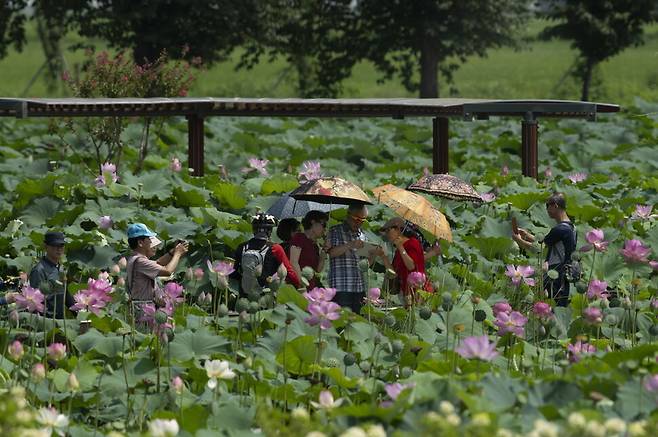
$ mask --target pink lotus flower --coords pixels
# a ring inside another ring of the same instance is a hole
[[[573,183],[576,184],[576,183],[584,181],[587,177],[587,173],[583,172],[578,172],[568,175],[568,179]]]
[[[309,181],[321,178],[322,176],[320,172],[320,161],[306,161],[302,163],[302,170],[298,176],[301,182]]]
[[[535,316],[540,319],[546,319],[544,320],[550,319],[554,317],[551,306],[547,303],[543,302],[537,302],[533,305],[533,309],[532,311]]]
[[[602,252],[606,251],[609,243],[604,240],[604,234],[602,230],[598,229],[594,229],[586,233],[586,239],[588,243],[579,250],[585,252],[593,249],[598,252]]]
[[[308,306],[308,311],[312,315],[304,320],[310,325],[314,326],[319,324],[321,329],[327,329],[332,326],[331,321],[340,318],[341,306],[333,302],[311,302]]]
[[[250,158],[248,161],[250,167],[243,168],[242,171],[244,173],[248,173],[255,170],[263,176],[268,176],[268,172],[266,167],[270,160],[265,159],[261,160],[256,158]]]
[[[595,279],[589,283],[587,291],[587,297],[590,299],[601,299],[605,298],[609,295],[606,291],[608,285],[606,281],[602,281]]]
[[[512,282],[515,286],[519,286],[523,282],[530,286],[535,286],[535,280],[530,276],[534,275],[534,269],[530,266],[520,266],[508,265],[505,272],[506,276],[510,277]]]
[[[527,318],[517,311],[513,311],[509,314],[505,313],[499,313],[494,323],[499,328],[498,335],[502,336],[509,332],[519,337],[524,337],[524,327],[528,320]]]
[[[477,336],[466,337],[461,344],[455,351],[461,356],[466,359],[476,359],[484,361],[490,361],[497,356],[496,345],[494,342],[490,342],[487,335]]]
[[[374,305],[378,305],[382,303],[382,300],[380,299],[381,291],[379,288],[370,288],[365,299],[366,303],[370,303]]]
[[[410,273],[409,274],[407,278],[407,283],[410,287],[415,288],[423,288],[426,282],[426,276],[424,273],[415,271]]]
[[[170,164],[170,169],[174,172],[180,172],[182,168],[182,165],[179,159],[175,157],[171,159]]]
[[[152,329],[154,334],[164,341],[167,341],[167,329],[173,329],[172,319],[173,307],[169,306],[161,308],[156,308],[154,304],[145,304],[141,306],[142,315],[139,319],[140,322],[144,322]],[[159,323],[156,319],[156,314],[159,310],[166,314],[168,320],[163,323]]]
[[[24,354],[24,349],[22,343],[17,340],[15,341],[9,345],[8,349],[8,353],[11,359],[15,361],[17,361],[21,359]]]
[[[502,313],[509,314],[512,312],[512,308],[509,303],[505,301],[495,303],[492,308],[494,316],[494,317],[498,317],[498,315]]]
[[[184,299],[182,296],[184,289],[181,285],[175,282],[168,282],[164,287],[160,296],[164,301],[168,305],[174,306],[184,301]]]
[[[602,313],[600,309],[596,307],[589,307],[583,310],[583,316],[586,322],[590,324],[598,324],[602,323]]]
[[[66,346],[61,343],[51,343],[47,348],[47,353],[50,358],[55,361],[60,361],[66,357]]]
[[[334,297],[336,293],[336,288],[328,288],[316,287],[308,292],[302,293],[309,303],[330,302]]]
[[[579,361],[583,355],[590,355],[596,352],[596,347],[586,342],[581,342],[580,340],[573,344],[569,344],[567,347],[569,359],[570,363],[574,363]]]
[[[649,264],[652,269],[657,270],[658,270],[658,261],[657,261],[651,260],[653,261],[649,261]]]
[[[217,273],[218,276],[222,276],[227,277],[235,271],[233,263],[224,261],[218,261],[213,264],[208,260],[207,264],[209,271]],[[196,271],[195,274],[196,276]]]
[[[486,193],[484,193],[480,195],[481,198],[484,202],[489,203],[495,200],[496,199],[496,195],[494,193],[490,192]]]
[[[658,374],[653,374],[655,375],[650,375],[646,377],[643,383],[643,386],[646,391],[650,392],[654,392],[658,391]]]
[[[635,239],[627,240],[623,249],[619,251],[628,263],[648,263],[647,257],[651,251],[651,249],[643,245],[642,241]]]
[[[653,206],[649,205],[641,205],[637,204],[636,208],[631,217],[633,219],[640,220],[644,220],[656,217],[656,215],[651,214]]]
[[[95,182],[97,187],[101,187],[107,185],[108,181],[117,182],[119,179],[116,173],[116,167],[114,164],[106,162],[101,166],[101,170],[100,175],[96,178]]]
[[[16,303],[19,309],[23,309],[28,311],[32,313],[36,312],[39,313],[43,313],[44,309],[44,296],[39,289],[33,288],[27,285],[22,288],[21,293],[15,294],[14,297]]]
[[[385,390],[388,395],[391,399],[396,400],[397,398],[404,390],[409,389],[414,387],[414,384],[404,384],[396,382],[397,383],[387,384],[385,386]]]
[[[98,224],[100,229],[106,230],[112,228],[113,224],[113,221],[111,217],[106,215],[107,216],[102,216],[99,218],[99,222]]]

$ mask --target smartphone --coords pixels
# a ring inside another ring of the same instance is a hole
[[[519,230],[518,225],[516,218],[516,217],[513,216],[511,219],[512,230],[514,234],[518,234]]]

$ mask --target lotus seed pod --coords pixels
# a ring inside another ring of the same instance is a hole
[[[554,280],[558,279],[559,275],[560,274],[556,271],[557,270],[551,269],[547,271],[547,275],[550,279]]]
[[[451,303],[443,302],[441,306],[444,311],[451,311],[453,307],[453,304]]]
[[[391,314],[389,314],[384,317],[384,323],[387,327],[392,328],[396,323],[396,317]]]
[[[327,367],[332,368],[337,368],[339,365],[339,363],[337,359],[332,357],[332,358],[327,359],[325,363]]]
[[[229,311],[228,307],[224,304],[220,304],[218,308],[218,316],[220,317],[224,317],[228,316],[229,312]]]
[[[618,322],[618,319],[616,315],[612,314],[607,314],[604,319],[605,323],[611,326],[615,326]],[[654,327],[658,327],[658,325],[653,325],[652,328]]]
[[[253,301],[249,303],[248,311],[250,314],[254,314],[258,312],[260,308],[258,302],[253,302]]]
[[[307,266],[302,269],[302,277],[310,281],[315,276],[315,272],[312,267],[308,266]]]
[[[586,292],[588,287],[587,284],[582,281],[580,281],[576,283],[576,289],[578,293],[583,294]]]
[[[251,302],[257,302],[260,298],[260,293],[258,292],[249,292],[247,295],[248,300]]]
[[[165,339],[168,343],[169,342],[173,341],[174,337],[174,330],[171,328],[167,328],[165,331]]]
[[[343,363],[348,367],[354,365],[356,361],[356,357],[351,353],[346,353],[343,359]]]
[[[393,353],[397,355],[398,354],[404,349],[404,344],[402,340],[396,339],[391,342],[391,349]]]
[[[445,303],[451,303],[452,301],[452,294],[448,292],[444,292],[442,295],[442,302]]]
[[[620,299],[616,297],[613,297],[609,302],[609,307],[611,308],[615,308],[620,307],[621,303]]]
[[[481,309],[477,309],[474,313],[474,319],[478,322],[483,322],[485,319],[486,321],[486,313],[485,311]]]
[[[168,316],[164,311],[160,310],[156,311],[154,318],[157,323],[159,324],[163,324],[167,322]]]
[[[409,367],[403,367],[401,370],[400,374],[402,378],[409,378],[413,374],[413,370]]]
[[[235,308],[238,313],[244,312],[242,311],[247,311],[249,306],[249,301],[245,298],[240,298],[236,303],[236,304]]]

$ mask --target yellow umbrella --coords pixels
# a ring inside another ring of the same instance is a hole
[[[452,233],[448,222],[445,216],[438,210],[425,198],[417,194],[395,186],[387,184],[372,190],[379,202],[384,204],[391,208],[396,214],[414,224],[426,230],[436,237],[442,239],[452,242]]]

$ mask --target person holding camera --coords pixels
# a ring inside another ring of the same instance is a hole
[[[161,277],[167,277],[174,273],[181,259],[188,251],[188,243],[184,241],[179,241],[174,248],[156,260],[152,260],[156,253],[157,248],[162,242],[157,238],[157,234],[153,232],[145,225],[141,223],[129,224],[127,233],[129,246],[133,251],[132,255],[127,259],[126,276],[126,284],[130,299],[134,302],[149,303],[154,301],[156,293],[156,278]]]
[[[557,223],[539,243],[547,246],[547,252],[544,264],[544,288],[550,298],[554,298],[558,306],[567,306],[569,302],[570,287],[567,272],[572,262],[571,257],[576,248],[577,240],[577,235],[575,227],[566,212],[566,199],[562,193],[553,193],[546,201],[546,209],[549,216]],[[523,249],[536,251],[535,238],[531,233],[524,229],[513,226],[513,240]],[[558,278],[551,278],[548,274],[549,269],[558,272]]]

